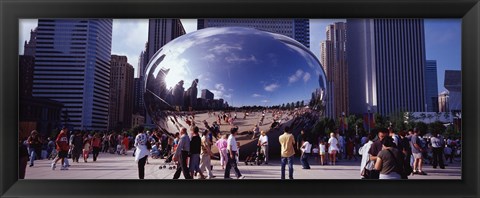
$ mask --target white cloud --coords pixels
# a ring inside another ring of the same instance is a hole
[[[229,53],[232,50],[242,50],[242,47],[239,45],[228,45],[224,43],[223,44],[217,45],[210,49],[208,50],[210,51],[219,54]]]
[[[209,54],[205,56],[200,59],[206,60],[211,62],[215,60],[215,55],[213,54]]]
[[[216,84],[215,87],[217,90],[221,91],[225,91],[225,88],[223,84],[219,83],[220,84]]]
[[[225,60],[229,63],[234,63],[251,62],[258,63],[258,62],[255,56],[251,55],[249,56],[251,57],[239,57],[235,54],[231,54],[230,56],[225,57]]]
[[[232,96],[232,94],[226,94],[222,96],[226,98],[231,98]]]
[[[280,87],[278,84],[274,83],[269,85],[268,85],[264,87],[265,90],[271,92],[275,91],[276,89]]]
[[[265,103],[271,102],[268,100],[263,100],[260,102]]]
[[[293,83],[297,81],[301,78],[302,78],[303,73],[304,74],[303,70],[300,70],[300,69],[296,71],[295,74],[291,75],[288,79],[289,80],[289,84]]]
[[[266,97],[264,95],[258,94],[256,94],[256,93],[251,96],[255,98],[262,97]]]
[[[307,82],[311,77],[310,73],[306,72],[303,77],[304,82]]]

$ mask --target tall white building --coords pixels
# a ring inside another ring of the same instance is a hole
[[[347,19],[347,58],[349,74],[349,107],[350,113],[360,114],[365,113],[370,109],[385,116],[395,112],[405,111],[414,112],[425,112],[425,83],[424,79],[425,67],[425,50],[424,23],[422,19]]]
[[[71,19],[38,19],[37,40],[35,51],[36,56],[35,61],[32,95],[35,97],[41,97],[51,99],[61,103],[65,106],[62,110],[62,124],[66,124],[70,129],[87,130],[106,130],[108,126],[109,100],[110,72],[110,60],[112,36],[112,19],[93,19],[89,20]]]

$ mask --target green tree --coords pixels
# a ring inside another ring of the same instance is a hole
[[[444,134],[446,129],[446,128],[442,122],[437,121],[429,124],[428,125],[428,130],[433,133],[434,132],[436,132],[440,134]]]
[[[422,122],[417,122],[415,127],[416,127],[420,134],[421,135],[423,135],[427,133],[428,127],[426,123]]]

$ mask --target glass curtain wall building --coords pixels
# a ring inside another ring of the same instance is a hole
[[[62,110],[62,124],[77,130],[106,130],[108,126],[109,100],[110,72],[110,62],[112,38],[112,19],[71,20],[39,19],[38,22],[36,52],[32,96],[47,98],[63,103],[64,107]]]

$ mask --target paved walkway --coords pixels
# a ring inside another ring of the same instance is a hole
[[[71,166],[69,170],[60,170],[59,163],[56,170],[50,170],[51,160],[39,160],[35,161],[35,166],[31,167],[27,167],[25,179],[138,179],[137,167],[132,156],[132,151],[129,151],[127,155],[120,156],[115,154],[101,153],[97,162],[92,162],[91,155],[87,164],[82,161],[81,159],[79,163],[74,163],[69,159]],[[310,159],[311,165],[311,170],[303,170],[297,157],[294,166],[294,179],[359,179],[359,161],[348,161],[344,160],[340,161],[334,166],[327,165],[322,166]],[[248,179],[280,179],[280,164],[279,160],[273,160],[267,165],[256,166],[258,165],[245,165],[243,161],[239,163],[239,168],[242,174]],[[429,174],[425,176],[418,175],[412,176],[409,179],[461,179],[461,169],[460,162],[455,162],[449,165],[444,169],[434,169],[429,165],[423,169]],[[145,179],[172,179],[175,170],[163,169],[159,169],[159,165],[163,165],[163,159],[151,159],[150,157],[149,162],[146,166],[146,174]],[[212,160],[214,167],[213,172],[217,179],[223,179],[223,172],[218,160]],[[233,169],[230,177],[234,177]],[[288,167],[286,173],[288,176]]]

